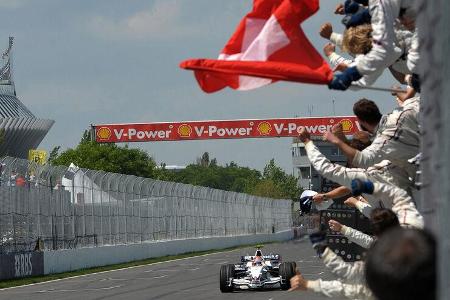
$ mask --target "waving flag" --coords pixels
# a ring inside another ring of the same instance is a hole
[[[311,44],[300,27],[301,23],[316,12],[319,8],[319,0],[254,0],[253,10],[244,17],[237,29],[220,54],[218,60],[208,59],[194,59],[185,61],[180,64],[181,68],[193,70],[196,78],[202,90],[208,93],[215,92],[227,87],[239,90],[248,90],[257,88],[280,80],[319,84],[327,84],[332,80],[333,74],[329,66]]]

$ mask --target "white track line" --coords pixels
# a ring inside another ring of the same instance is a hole
[[[82,290],[76,289],[78,290],[72,289],[63,289],[59,290],[55,289],[45,290],[38,291],[38,293],[47,293],[66,292],[71,292],[90,291],[99,291],[110,290],[122,287],[122,285],[118,285],[116,286],[107,287],[103,288],[87,289],[80,289]]]

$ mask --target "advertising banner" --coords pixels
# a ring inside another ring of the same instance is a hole
[[[304,127],[313,136],[320,136],[331,129],[336,123],[341,123],[345,134],[352,134],[359,130],[357,124],[356,118],[352,116],[346,116],[342,117],[289,118],[277,119],[268,119],[262,120],[258,119],[242,120],[200,121],[176,122],[153,123],[141,124],[113,124],[93,125],[93,129],[95,133],[95,141],[102,143],[114,143],[172,141],[218,139],[272,138],[279,137],[297,137],[300,129]]]
[[[40,165],[44,165],[46,162],[47,156],[47,152],[44,150],[30,149],[29,152],[28,156],[28,160],[36,163]]]
[[[32,276],[43,275],[44,273],[44,260],[42,252],[16,252],[18,253],[2,254],[0,256],[0,280],[2,280]]]

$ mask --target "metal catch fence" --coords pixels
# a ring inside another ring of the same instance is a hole
[[[108,245],[139,243],[152,241],[221,236],[229,236],[275,232],[290,229],[292,224],[291,201],[258,197],[245,194],[139,177],[78,168],[72,165],[70,167],[45,165],[41,166],[25,160],[6,157],[1,160],[0,195],[0,253],[41,249],[53,250]]]

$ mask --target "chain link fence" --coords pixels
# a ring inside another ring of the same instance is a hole
[[[154,241],[206,237],[229,236],[277,232],[290,229],[292,224],[291,200],[278,200],[177,183],[78,168],[74,166],[67,167],[46,165],[42,166],[24,160],[7,157],[1,160],[0,203],[0,253],[38,249],[52,250],[109,245],[138,243]]]

